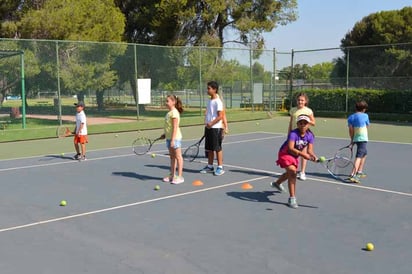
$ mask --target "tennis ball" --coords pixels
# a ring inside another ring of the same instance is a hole
[[[367,251],[373,251],[374,250],[374,246],[373,243],[367,243],[365,248],[366,248]]]
[[[60,206],[66,206],[67,204],[68,203],[64,200],[63,199],[60,203]]]
[[[115,133],[115,137],[118,137],[120,135],[116,134]]]
[[[259,122],[256,122],[256,125],[259,125]]]
[[[326,159],[324,156],[320,156],[322,157],[319,157],[319,162],[323,163],[324,161],[325,163]]]
[[[65,153],[61,153],[61,156],[65,156]]]
[[[154,190],[160,190],[160,186],[158,185],[157,184],[154,188]]]
[[[151,157],[154,158],[156,157],[156,154],[152,153],[154,154],[151,154]]]

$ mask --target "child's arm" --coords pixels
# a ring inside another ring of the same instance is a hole
[[[225,134],[227,134],[229,131],[227,120],[226,116],[226,112],[227,111],[223,110],[223,117],[222,121],[224,129]]]
[[[223,112],[221,111],[216,112],[218,113],[218,116],[213,120],[206,124],[208,125],[205,125],[209,128],[210,128],[221,120],[223,119]]]
[[[172,118],[172,126],[173,124],[172,132],[171,141],[170,139],[171,144],[173,143],[176,138],[177,133],[179,125],[178,119],[175,117],[176,118]]]
[[[310,125],[315,126],[316,122],[313,112],[311,113],[313,114],[309,115],[310,119],[311,120]]]
[[[353,143],[354,131],[354,127],[351,125],[348,126],[349,131],[349,135],[351,140],[351,143]]]

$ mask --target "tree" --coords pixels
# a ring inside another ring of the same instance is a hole
[[[341,42],[341,46],[344,51],[344,57],[337,63],[346,67],[346,61],[349,53],[349,76],[353,78],[356,77],[391,77],[412,76],[412,46],[410,43],[412,39],[412,7],[406,7],[400,10],[386,11],[370,14],[355,24],[353,29],[345,35]],[[372,87],[383,87],[390,88],[394,84],[399,87],[399,82],[395,83],[385,84],[380,81],[375,81]],[[366,45],[382,45],[371,47],[361,47]],[[344,72],[342,68],[334,70]],[[353,82],[352,85],[356,86],[360,84]],[[344,77],[344,75],[339,76]]]
[[[295,11],[297,4],[297,0],[280,0],[276,1],[260,0],[249,0],[241,1],[229,0],[225,1],[217,0],[204,1],[194,0],[177,0],[173,1],[161,0],[152,1],[148,0],[116,0],[116,4],[127,17],[126,30],[125,34],[128,41],[140,43],[152,43],[166,45],[201,45],[222,47],[227,43],[232,42],[255,48],[260,48],[264,47],[263,32],[270,32],[278,25],[284,25],[297,19]],[[228,31],[234,32],[236,38],[228,41],[224,34]]]
[[[34,9],[29,10],[22,18],[21,23],[21,38],[42,39],[71,40],[96,41],[103,41],[118,42],[122,40],[122,36],[124,29],[124,23],[125,19],[123,15],[120,11],[114,4],[113,0],[85,0],[81,1],[73,0],[48,0],[41,9],[36,10]]]

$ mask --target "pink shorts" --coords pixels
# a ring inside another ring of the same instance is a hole
[[[300,159],[282,151],[279,151],[278,155],[278,159],[276,162],[276,164],[280,166],[281,168],[285,168],[289,166],[293,165],[297,168],[298,168],[299,160],[297,159]]]

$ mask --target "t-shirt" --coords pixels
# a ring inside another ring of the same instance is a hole
[[[299,109],[296,107],[291,108],[290,113],[291,117],[292,115],[295,122],[296,122],[298,116],[303,115],[312,116],[313,114],[313,112],[311,108],[304,106],[304,107]]]
[[[223,104],[219,97],[208,101],[205,118],[205,124],[206,124],[212,121],[218,117],[218,111],[223,111]],[[220,120],[220,121],[213,125],[212,128],[222,128],[222,120]]]
[[[180,122],[180,115],[179,111],[175,108],[174,108],[167,113],[165,117],[164,129],[165,137],[166,139],[170,139],[172,138],[173,130],[173,119],[177,119],[178,123],[179,126]],[[180,127],[179,128],[178,126],[176,136],[174,137],[178,140],[181,140],[182,138]]]
[[[308,131],[306,132],[304,136],[301,136],[299,129],[294,129],[288,134],[288,138],[287,139],[282,145],[280,149],[280,152],[289,154],[293,156],[296,158],[300,157],[299,156],[292,154],[288,153],[288,145],[289,141],[294,141],[294,148],[300,151],[301,151],[307,146],[310,144],[313,144],[314,140],[314,136],[312,132]]]
[[[367,127],[370,123],[368,114],[367,114],[363,112],[357,112],[355,113],[354,113],[348,117],[348,127],[352,126],[354,130],[353,142],[367,142],[368,140],[368,134]]]
[[[81,112],[77,112],[76,115],[75,120],[76,118],[76,130],[80,129],[82,123],[83,124],[84,124],[82,129],[79,133],[79,135],[86,135],[88,134],[87,127],[87,121],[86,116],[84,111],[82,110]]]

